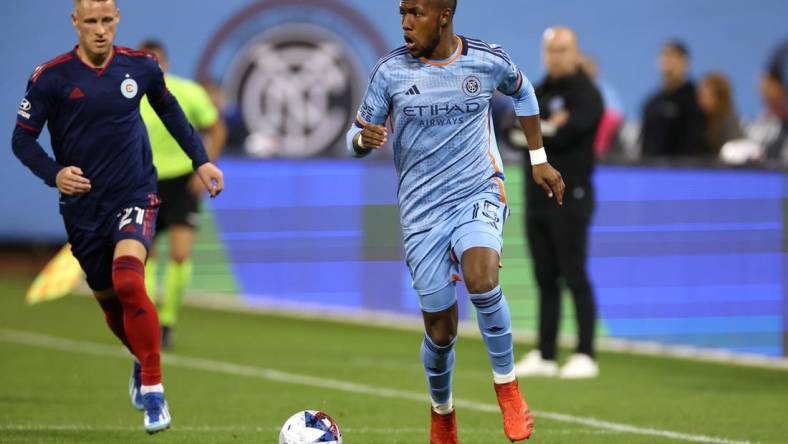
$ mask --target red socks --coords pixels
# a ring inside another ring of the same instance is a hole
[[[97,301],[103,310],[107,324],[116,337],[133,353],[133,351],[129,343],[125,333],[123,317],[123,309],[121,303],[117,298],[113,297],[113,298],[102,300],[97,298]]]
[[[112,275],[113,288],[117,296],[117,300],[122,307],[123,317],[123,324],[127,341],[142,366],[141,377],[143,385],[156,385],[161,383],[160,356],[160,326],[156,310],[146,293],[144,282],[144,264],[138,259],[132,256],[123,256],[113,260]],[[116,331],[111,323],[109,327]]]

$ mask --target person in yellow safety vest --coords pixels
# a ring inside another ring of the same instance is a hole
[[[185,291],[191,280],[193,268],[191,258],[192,246],[199,221],[199,207],[204,191],[198,187],[199,182],[191,170],[191,161],[183,153],[149,104],[145,99],[141,107],[141,114],[147,128],[153,153],[153,161],[158,173],[158,192],[162,200],[155,233],[169,232],[170,253],[164,274],[163,290],[158,306],[162,337],[162,348],[172,347],[172,334],[178,318],[178,313]],[[194,81],[168,73],[168,57],[162,43],[154,40],[145,40],[139,48],[157,56],[160,65],[165,74],[166,87],[179,101],[188,120],[203,136],[209,158],[214,162],[220,154],[226,139],[226,128],[216,107],[203,87]],[[150,297],[155,300],[157,293],[157,265],[155,242],[145,269],[145,280]]]

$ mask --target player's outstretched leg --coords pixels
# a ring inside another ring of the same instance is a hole
[[[134,356],[133,351],[126,336],[124,325],[123,312],[123,307],[113,290],[95,292],[95,297],[104,312],[107,324],[113,333],[127,348]],[[131,376],[129,380],[129,395],[132,406],[137,410],[143,411],[142,394],[140,393],[141,381],[141,368],[139,363],[135,358]]]
[[[493,369],[496,395],[503,415],[505,435],[511,440],[516,441],[527,439],[533,431],[533,418],[527,405],[519,390],[519,386],[514,373],[514,362],[510,315],[507,302],[500,288],[496,286],[493,290],[483,293],[471,294],[471,300],[477,311],[477,319]]]
[[[505,434],[512,442],[528,439],[534,430],[533,417],[521,393],[515,376],[511,319],[507,301],[498,283],[499,254],[496,250],[488,248],[470,248],[462,254],[462,264],[465,281],[471,301],[476,308],[478,325],[486,347],[493,370],[495,390],[503,416]]]
[[[451,391],[452,375],[455,360],[454,353],[454,347],[456,343],[456,338],[452,339],[447,345],[442,346],[436,345],[426,333],[421,348],[421,355],[426,373],[431,396],[432,404],[430,442],[434,444],[450,444],[457,443],[457,426]]]
[[[456,415],[453,404],[452,391],[452,376],[455,360],[455,352],[457,321],[458,312],[456,302],[449,308],[436,313],[423,312],[426,331],[421,348],[421,356],[427,377],[432,402],[430,440],[430,444],[458,444],[458,437]],[[451,292],[450,298],[456,298],[452,285],[443,291]]]
[[[141,382],[140,391],[143,399],[145,431],[153,433],[169,428],[171,420],[164,397],[164,391],[161,381],[160,356],[160,336],[158,319],[155,308],[146,293],[144,283],[144,266],[141,260],[133,256],[120,256],[113,261],[112,274],[113,287],[123,308],[125,333],[129,343],[139,361],[141,368],[140,374]]]
[[[451,391],[452,375],[455,359],[454,349],[456,342],[456,338],[452,339],[447,345],[436,345],[426,333],[421,348],[421,356],[424,366],[434,408],[439,411],[446,412],[451,409]]]

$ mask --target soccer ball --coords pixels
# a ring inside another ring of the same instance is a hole
[[[315,443],[336,444],[342,444],[342,437],[337,423],[327,414],[319,411],[309,410],[305,410],[297,413],[290,417],[284,424],[281,429],[279,437],[279,444],[311,444]]]

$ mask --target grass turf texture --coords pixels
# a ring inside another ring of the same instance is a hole
[[[362,384],[377,389],[392,389],[425,396],[423,400],[381,396],[294,383],[193,368],[194,361],[165,362],[164,368],[166,392],[173,416],[172,430],[149,437],[142,432],[142,415],[132,409],[125,391],[131,360],[125,357],[104,324],[100,308],[89,298],[70,297],[31,308],[22,303],[28,279],[4,276],[0,296],[0,443],[110,443],[139,442],[184,443],[247,443],[276,442],[279,427],[294,411],[320,408],[334,417],[343,429],[345,443],[416,443],[428,441],[429,413],[424,375],[418,356],[421,333],[338,323],[254,314],[220,312],[184,307],[174,357],[202,358],[217,362]],[[537,416],[534,443],[667,443],[681,440],[615,431],[538,416],[540,412],[553,412],[649,428],[735,440],[768,443],[786,442],[788,423],[784,419],[788,388],[788,372],[608,353],[601,354],[602,377],[593,381],[524,380],[520,382]],[[454,388],[457,399],[495,406],[488,359],[479,338],[459,338]],[[461,443],[506,443],[499,413],[457,408]],[[15,330],[101,345],[96,353],[71,352],[19,343],[11,339]],[[527,351],[525,344],[518,344],[517,353]]]

